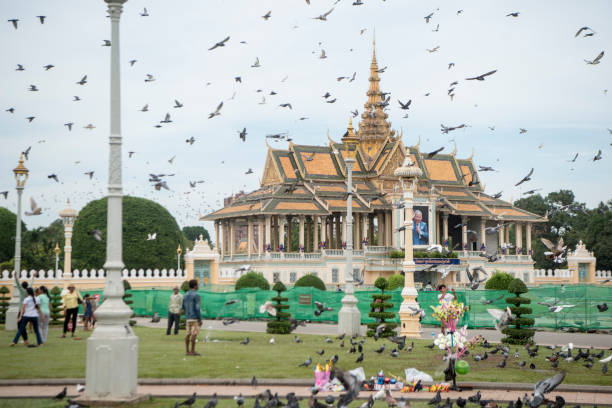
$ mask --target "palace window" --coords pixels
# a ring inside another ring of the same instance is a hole
[[[280,272],[273,272],[273,283],[277,283],[280,279]]]
[[[297,273],[295,272],[290,272],[290,280],[289,278],[290,283],[294,283],[295,282],[297,277]]]
[[[333,268],[331,274],[332,272],[332,283],[338,283],[339,280],[338,279],[339,270],[337,268]]]

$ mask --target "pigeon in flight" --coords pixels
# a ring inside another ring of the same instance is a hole
[[[604,55],[604,51],[601,51],[601,52],[596,58],[591,61],[587,60],[583,60],[589,65],[595,65],[599,64]]]
[[[34,85],[30,85],[30,88],[27,90],[35,92],[39,91],[39,89]]]
[[[584,31],[589,31],[593,32],[593,31],[590,27],[586,26],[585,26],[583,27],[582,27],[576,32],[575,37],[577,37]],[[592,33],[591,34],[592,36]]]
[[[515,186],[518,186],[525,182],[529,181],[532,179],[530,178],[534,171],[534,168],[532,168],[527,175],[520,180]]]
[[[271,11],[269,11],[264,15],[262,17],[266,22],[271,16]]]
[[[146,74],[146,79],[145,77],[144,82],[151,82],[155,81],[155,80],[154,76],[150,74]]]
[[[246,136],[247,134],[246,127],[242,129],[244,130],[237,132],[239,133],[239,137],[244,143],[246,140]]]
[[[260,62],[258,57],[256,57],[256,62],[255,60],[254,64],[251,65],[251,67],[261,67]]]
[[[94,171],[88,171],[90,172],[85,172],[84,174],[89,176],[90,179],[92,179],[94,174]]]
[[[131,67],[135,65],[134,64],[138,61],[134,59],[135,60],[130,60],[129,63]]]
[[[466,78],[466,80],[475,80],[484,81],[486,77],[491,75],[497,72],[497,70],[493,70],[481,75],[469,78]]]
[[[155,232],[153,233],[148,233],[147,239],[148,241],[153,240],[155,240],[157,235],[157,233]]]
[[[433,158],[433,157],[444,149],[444,147],[442,147],[440,148],[429,153],[428,152],[427,158],[429,159]]]
[[[148,12],[146,7],[144,8],[142,13],[140,13],[140,16],[145,17],[149,16]]]
[[[210,119],[216,116],[218,116],[220,115],[220,111],[223,106],[223,102],[219,102],[221,103],[217,106],[216,110],[208,115],[208,119]]]
[[[520,13],[518,12],[512,12],[508,14],[507,13],[506,17],[515,17],[515,18],[519,16]]]
[[[175,101],[174,99],[175,105],[172,107],[177,108],[182,108],[184,106],[183,103],[182,103],[175,99]]]
[[[142,112],[147,112],[148,110],[149,105],[147,104],[146,104],[139,110]]]
[[[410,100],[407,101],[409,102],[403,103],[399,100],[398,99],[399,106],[400,104],[400,109],[404,110],[408,110],[410,106],[412,101]]]
[[[229,41],[230,37],[231,36],[227,36],[226,38],[221,41],[216,43],[210,48],[207,50],[213,50],[219,47],[224,47],[226,42]]]
[[[84,128],[89,130],[93,130],[95,127],[94,125],[90,123],[91,124],[89,124],[85,126],[84,127]]]
[[[47,176],[49,180],[50,179],[54,179],[57,182],[59,183],[59,180],[56,174],[52,174]]]
[[[428,15],[424,17],[426,24],[428,24],[431,18],[432,18],[434,14],[433,12]]]
[[[87,82],[87,75],[84,75],[81,79],[80,81],[76,82],[77,84],[82,85],[86,84]]]
[[[164,120],[160,121],[160,123],[170,123],[172,122],[171,117],[172,116],[168,113],[166,113]]]
[[[600,150],[599,149],[597,153],[594,157],[592,161],[594,162],[602,159],[602,151]]]
[[[92,236],[95,240],[100,241],[102,240],[102,233],[100,230],[96,229],[92,230],[87,232],[87,234]]]
[[[195,139],[192,135],[189,139],[186,139],[186,143],[191,144],[189,145],[193,145],[194,141],[195,143]]]
[[[23,213],[27,216],[33,216],[40,215],[42,214],[42,210],[37,204],[33,198],[30,198],[30,207],[31,211],[26,211]]]
[[[8,22],[11,22],[15,29],[19,28],[18,27],[18,21],[21,21],[18,19],[9,19]]]
[[[314,18],[312,19],[317,19],[323,21],[327,21],[327,16],[333,12],[334,8],[332,6],[332,9],[331,9],[325,13]]]

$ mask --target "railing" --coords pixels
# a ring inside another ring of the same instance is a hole
[[[483,253],[483,251],[459,251],[459,255],[465,254],[468,257],[481,257],[480,255],[484,254]]]
[[[362,250],[354,250],[353,252],[353,256],[364,256],[364,251]]]
[[[340,249],[327,249],[326,251],[326,255],[329,256],[344,256],[344,250]]]
[[[607,271],[603,271],[597,270],[595,273],[595,278],[598,279],[612,279],[612,271],[608,270]]]
[[[281,257],[281,253],[279,252],[271,252],[270,254],[270,258],[273,259],[280,259]]]
[[[323,254],[319,253],[315,252],[316,253],[305,253],[304,256],[305,259],[321,259],[322,255]]]
[[[187,276],[185,270],[163,269],[130,269],[122,269],[122,277],[132,279],[167,278],[183,278]],[[42,270],[38,271],[32,270],[22,270],[19,275],[19,279],[28,280],[35,276],[34,280],[50,280],[63,278],[63,270],[58,270],[56,274],[53,270],[46,271]],[[72,271],[71,280],[104,279],[106,274],[104,269],[84,269],[82,270],[76,269]],[[0,274],[0,280],[12,280],[13,271],[3,270]]]
[[[384,246],[367,246],[367,248],[365,250],[366,252],[381,253],[389,252],[394,249],[393,248]]]
[[[232,258],[234,260],[247,260],[249,259],[249,255],[247,254],[234,254]]]
[[[544,269],[535,269],[534,274],[536,278],[572,278],[574,270],[569,269],[557,269],[553,270],[549,269],[548,270]]]
[[[284,256],[285,259],[301,259],[302,257],[300,253],[285,253]]]

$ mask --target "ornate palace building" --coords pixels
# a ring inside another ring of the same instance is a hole
[[[451,271],[444,281],[456,285],[466,282],[465,265],[482,266],[489,271],[501,269],[522,277],[534,269],[531,254],[531,225],[546,219],[515,207],[511,204],[485,193],[472,158],[458,159],[455,153],[430,155],[420,151],[419,145],[405,146],[402,133],[391,129],[379,83],[378,66],[374,50],[371,64],[367,99],[356,133],[350,120],[346,134],[356,134],[360,141],[353,169],[352,203],[353,235],[346,237],[347,180],[344,145],[327,136],[328,144],[321,146],[309,146],[290,143],[287,150],[268,147],[260,189],[226,200],[224,208],[202,217],[201,221],[214,221],[217,247],[220,256],[219,274],[213,281],[231,283],[241,272],[235,271],[246,264],[272,281],[279,279],[290,285],[306,273],[316,274],[329,285],[342,284],[344,280],[344,248],[348,239],[353,239],[353,263],[355,272],[364,271],[365,284],[371,284],[380,275],[387,275],[401,271],[401,260],[389,257],[391,251],[404,248],[404,234],[397,230],[404,222],[404,209],[399,206],[401,195],[394,172],[408,156],[423,172],[414,194],[414,251],[437,244],[456,249],[460,262],[449,266]],[[439,281],[437,272],[416,272],[415,281],[423,283]],[[195,265],[194,275],[211,281],[210,272]],[[484,253],[499,253],[499,260],[490,263],[480,255]],[[514,230],[515,242],[509,246],[509,228]],[[426,260],[416,260],[417,264],[431,262]]]

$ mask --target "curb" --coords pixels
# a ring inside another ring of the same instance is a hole
[[[251,386],[251,379],[213,378],[143,378],[138,380],[138,385],[200,385]],[[466,382],[461,382],[457,384],[464,390],[496,390],[519,391],[533,391],[533,384],[525,383]],[[64,379],[22,379],[0,380],[0,387],[13,386],[27,386],[68,385],[85,384],[85,378],[66,378]],[[556,389],[557,391],[574,392],[583,392],[603,394],[612,394],[612,386],[587,385],[573,384],[561,384]],[[258,386],[291,386],[310,387],[314,383],[310,380],[302,379],[257,379]],[[434,384],[429,382],[423,382],[424,386]]]

